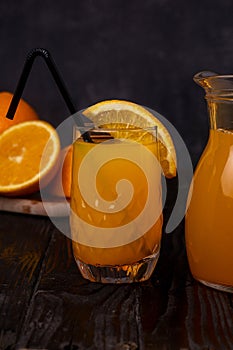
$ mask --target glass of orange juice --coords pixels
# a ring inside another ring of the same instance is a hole
[[[73,144],[73,162],[71,196],[71,209],[70,222],[74,257],[84,278],[94,282],[113,283],[123,283],[138,282],[146,280],[150,277],[156,265],[159,255],[163,219],[162,208],[161,169],[158,159],[157,127],[142,128],[121,122],[119,123],[110,123],[88,130],[88,140],[84,137],[87,133],[80,135],[80,129],[75,130],[75,140]]]

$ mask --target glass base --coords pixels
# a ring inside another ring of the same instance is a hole
[[[156,253],[137,262],[132,264],[122,265],[108,266],[96,265],[98,266],[91,265],[75,259],[81,273],[83,277],[93,282],[106,283],[115,283],[113,284],[140,282],[147,280],[151,277],[159,257],[160,248]]]
[[[225,285],[217,284],[198,279],[198,281],[208,287],[210,287],[220,291],[228,292],[229,293],[233,293],[233,286],[229,286]]]

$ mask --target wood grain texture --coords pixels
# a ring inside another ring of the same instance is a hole
[[[233,319],[231,313],[230,295],[209,289],[193,281],[189,274],[183,242],[183,229],[181,224],[181,228],[168,237],[164,236],[163,249],[160,261],[150,281],[140,284],[119,286],[90,283],[83,279],[77,269],[71,254],[70,243],[66,238],[58,233],[54,233],[37,289],[34,294],[18,343],[19,347],[54,349],[168,349],[230,349],[232,344],[231,336]],[[173,249],[169,255],[168,247]]]
[[[187,314],[186,323],[186,328],[188,331],[188,337],[189,343],[192,349],[200,348],[199,344],[203,344],[205,349],[233,349],[233,319],[232,296],[231,294],[216,291],[196,283],[186,289]]]
[[[201,285],[193,280],[189,272],[185,250],[183,221],[172,234],[163,234],[161,254],[158,264],[150,280],[141,284],[119,285],[105,285],[89,282],[82,278],[73,258],[70,240],[58,231],[47,218],[7,213],[0,213],[0,350],[21,349],[76,350],[170,350],[226,350],[233,348],[233,298],[231,294],[216,291]],[[168,218],[176,195],[167,201],[165,209],[165,223]]]
[[[37,282],[45,252],[51,237],[50,228],[48,224],[48,219],[37,219],[32,220],[27,216],[20,216],[12,214],[11,215],[0,213],[0,311],[1,315],[0,320],[0,349],[4,349],[11,345],[15,344],[20,328],[25,316],[32,294]]]

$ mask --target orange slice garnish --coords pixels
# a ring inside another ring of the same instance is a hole
[[[109,123],[112,127],[123,124],[127,121],[130,125],[142,128],[157,126],[157,130],[159,146],[160,160],[161,166],[166,177],[169,178],[176,176],[176,154],[174,144],[170,134],[162,122],[146,109],[138,104],[122,100],[111,100],[107,101],[104,101],[91,106],[82,113],[98,125],[103,125],[106,127]]]

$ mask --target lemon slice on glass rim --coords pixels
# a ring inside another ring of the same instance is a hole
[[[160,161],[164,174],[168,178],[176,177],[176,154],[174,144],[170,134],[164,124],[150,112],[145,108],[135,103],[123,100],[105,100],[89,107],[83,111],[83,114],[99,126],[102,125],[106,126],[111,124],[111,128],[120,124],[125,124],[126,120],[129,125],[135,126],[143,129],[156,126],[157,130],[160,154]]]

